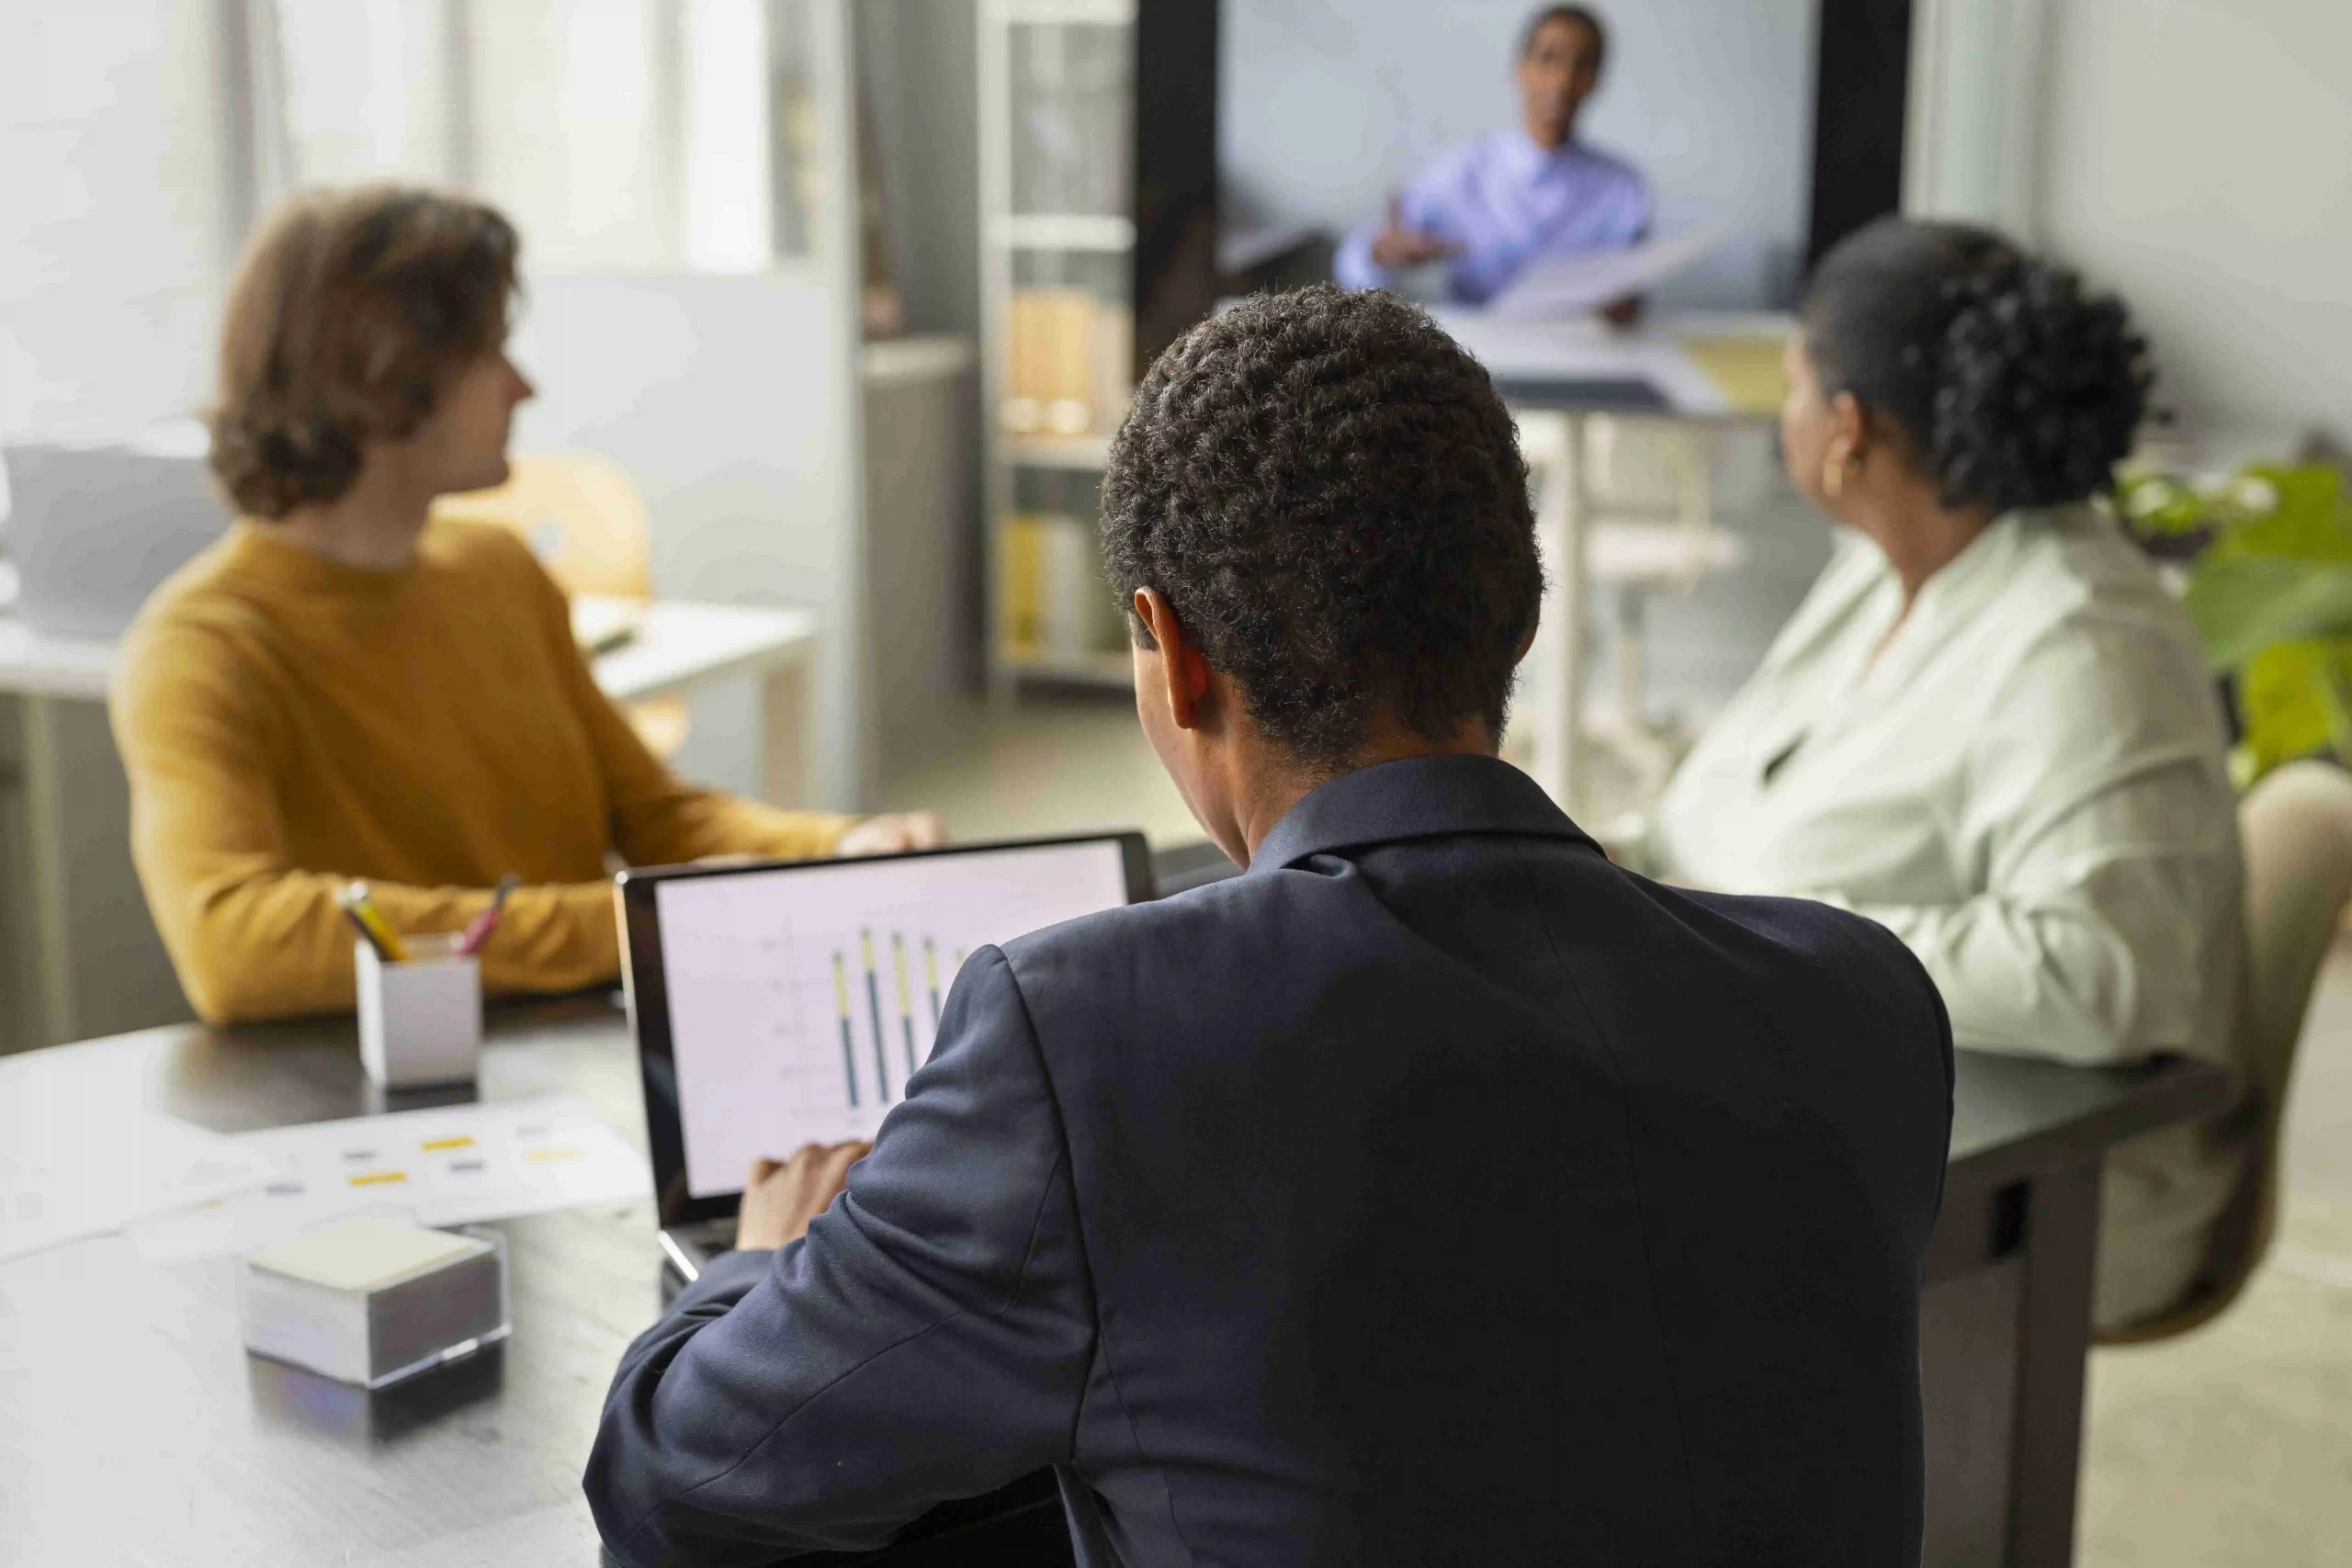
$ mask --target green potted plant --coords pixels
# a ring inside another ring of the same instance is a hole
[[[2158,558],[2185,561],[2187,603],[2211,667],[2229,682],[2239,739],[2232,761],[2241,789],[2282,762],[2314,754],[2352,760],[2352,507],[2340,469],[2329,464],[2256,465],[2216,484],[2199,485],[2167,473],[2126,471],[2120,479],[2116,507],[2127,525]]]

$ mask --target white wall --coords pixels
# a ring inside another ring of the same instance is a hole
[[[1510,69],[1532,0],[1224,0],[1219,140],[1229,227],[1302,220],[1343,234],[1447,146],[1515,122],[1519,108]],[[1643,167],[1658,193],[1660,233],[1725,221],[1735,237],[1657,296],[1662,305],[1759,306],[1793,282],[1809,212],[1816,0],[1623,0],[1600,6],[1611,28],[1611,51],[1600,90],[1586,109],[1581,133]]]
[[[2192,422],[2210,430],[2295,432],[2315,421],[2352,436],[2352,5],[2340,0],[2053,0],[2040,206],[2046,245],[2125,296],[2151,339],[2168,389]]]
[[[630,470],[650,503],[654,587],[664,596],[814,607],[821,618],[811,804],[856,810],[873,791],[876,750],[862,646],[866,566],[862,539],[855,228],[836,195],[812,212],[812,255],[751,275],[550,275],[532,279],[514,348],[541,391],[517,421],[518,448],[581,447],[606,454]],[[814,188],[823,194],[854,191],[847,0],[808,0],[807,41],[817,93]],[[733,788],[750,788],[749,692],[695,703],[695,737],[676,761],[681,772]]]
[[[1989,224],[2032,246],[2041,243],[2039,204],[2050,0],[1913,0],[1905,141],[1903,209],[1907,215]]]
[[[842,337],[843,296],[808,267],[746,276],[557,275],[533,279],[514,346],[518,362],[541,390],[517,419],[518,449],[585,449],[607,455],[630,471],[649,500],[654,586],[664,596],[730,603],[813,606],[822,615],[814,789],[821,803],[853,806],[865,787],[856,761],[867,752],[857,684],[856,417]],[[745,742],[752,714],[749,689],[696,701],[693,739],[680,770],[734,789],[752,787],[755,762]]]
[[[971,0],[859,0],[854,13],[860,84],[871,120],[899,277],[912,331],[976,336],[979,329],[977,51],[978,8]]]
[[[212,6],[184,0],[94,0],[84,5],[11,0],[0,6],[0,433],[33,430],[122,430],[191,412],[209,391],[211,346],[229,243]]]

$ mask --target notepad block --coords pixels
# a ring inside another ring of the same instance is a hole
[[[253,1255],[244,1267],[241,1304],[245,1346],[254,1354],[293,1364],[343,1382],[378,1389],[503,1339],[509,1331],[503,1249],[486,1236],[425,1229],[397,1221],[355,1218]]]

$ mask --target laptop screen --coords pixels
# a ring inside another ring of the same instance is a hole
[[[1129,903],[1143,846],[1133,835],[674,875],[623,898],[633,921],[643,890],[652,894],[665,1027],[687,1197],[700,1201],[740,1193],[755,1159],[786,1157],[802,1145],[871,1138],[933,1045],[949,985],[972,951],[1072,918]],[[661,1049],[650,1036],[635,989],[642,1049]]]

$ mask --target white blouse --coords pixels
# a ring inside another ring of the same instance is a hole
[[[2103,518],[2083,509],[2002,516],[1924,584],[1899,627],[1900,581],[1866,536],[1848,536],[1747,685],[1691,752],[1660,801],[1649,847],[1659,875],[1726,891],[1804,896],[1838,904],[1880,920],[1914,950],[1942,992],[1960,1046],[2098,1064],[2171,1051],[2227,1063],[2242,958],[2242,869],[2220,708],[2187,615],[2136,548]],[[2159,1158],[2110,1161],[2109,1220],[2177,1233],[2175,1255],[2226,1194],[2228,1170],[2180,1148]],[[2120,1292],[2102,1258],[2102,1315]]]

